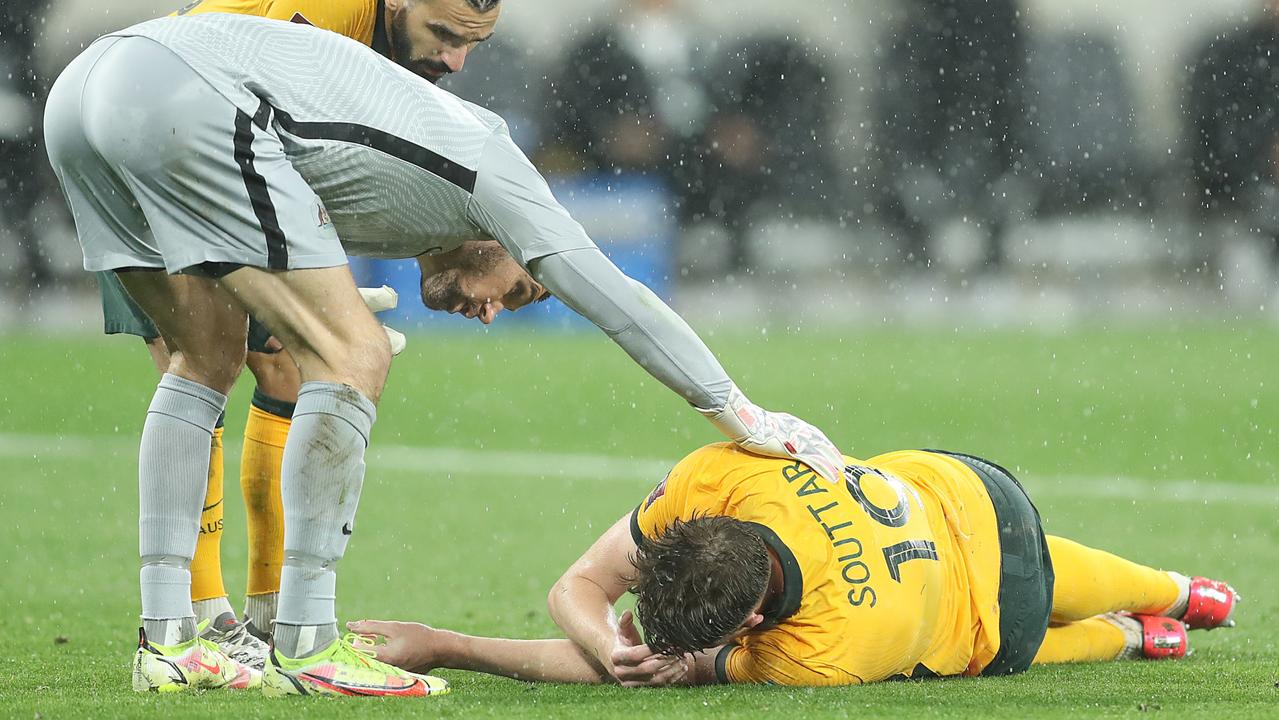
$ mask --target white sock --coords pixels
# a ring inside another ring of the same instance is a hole
[[[187,641],[195,636],[196,628],[194,617],[158,620],[154,619],[143,619],[143,627],[147,640],[152,644],[166,646],[178,645]]]
[[[365,471],[364,454],[376,412],[375,405],[354,388],[336,383],[308,382],[301,386],[283,457],[281,487],[285,519],[284,558],[276,619],[273,635],[278,650],[287,658],[306,657],[338,638],[335,609],[336,563],[342,558],[352,531]]]
[[[1140,659],[1144,657],[1143,648],[1144,641],[1143,630],[1141,622],[1129,616],[1113,613],[1109,613],[1101,616],[1105,620],[1119,629],[1123,633],[1125,640],[1124,648],[1116,659]]]
[[[1177,585],[1179,590],[1177,599],[1170,607],[1163,611],[1162,615],[1180,620],[1184,615],[1188,608],[1188,604],[1190,588],[1190,578],[1179,573],[1171,571],[1166,571],[1166,573]]]
[[[257,631],[270,633],[276,616],[279,593],[275,592],[248,596],[245,599],[244,612],[246,620],[251,623]]]
[[[142,565],[140,576],[143,628],[151,627],[165,638],[154,642],[168,645],[184,642],[194,635],[194,622],[149,624],[145,621],[163,621],[195,618],[190,598],[190,562],[195,552],[209,469],[209,449],[213,430],[225,406],[226,398],[215,390],[171,374],[164,374],[159,382],[144,423],[139,454],[139,542]]]
[[[204,621],[209,621],[211,629],[217,625],[216,621],[223,615],[230,615],[234,619],[234,611],[226,596],[192,602],[197,624]]]

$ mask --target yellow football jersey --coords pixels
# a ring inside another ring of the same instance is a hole
[[[344,35],[385,53],[379,46],[385,35],[381,14],[383,3],[379,0],[197,0],[174,13],[180,15],[223,12],[221,13],[243,14],[308,24]]]
[[[631,523],[637,542],[656,535],[675,520],[708,514],[729,516],[750,524],[780,559],[784,583],[782,594],[763,610],[766,623],[723,650],[716,663],[720,681],[813,685],[862,683],[898,676],[977,674],[999,651],[999,590],[1000,552],[995,510],[980,479],[964,464],[949,456],[921,451],[895,452],[864,461],[846,457],[848,480],[845,487],[833,486],[797,462],[756,456],[724,443],[705,447],[683,459],[635,511]]]

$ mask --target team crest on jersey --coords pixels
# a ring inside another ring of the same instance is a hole
[[[669,477],[669,472],[666,477],[656,486],[647,498],[644,505],[644,509],[646,510],[658,499],[664,495],[666,488],[667,481]]]
[[[322,227],[333,225],[330,217],[322,203],[317,204],[318,212],[318,226]]]

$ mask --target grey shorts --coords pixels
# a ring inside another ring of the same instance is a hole
[[[94,43],[64,70],[50,92],[45,113],[45,135],[49,156],[72,212],[83,251],[85,270],[95,271],[125,268],[162,268],[173,274],[205,263],[244,265],[275,270],[332,267],[347,264],[346,256],[318,196],[292,166],[268,117],[252,117],[239,110],[164,46],[142,37],[106,37]]]

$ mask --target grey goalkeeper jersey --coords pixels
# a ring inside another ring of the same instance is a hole
[[[650,290],[619,272],[554,198],[543,178],[514,144],[499,116],[431,85],[351,39],[312,27],[240,15],[207,14],[152,20],[114,34],[150,38],[171,50],[214,88],[261,127],[274,127],[293,166],[322,200],[345,250],[350,254],[383,257],[408,257],[451,249],[468,238],[495,238],[559,299],[598,326],[648,372],[698,408],[716,410],[725,406],[733,386],[730,378],[697,335]]]
[[[543,178],[511,140],[504,122],[498,115],[441,90],[347,37],[308,26],[242,15],[204,14],[161,18],[111,34],[148,37],[171,50],[237,108],[277,131],[289,160],[324,203],[345,250],[352,255],[399,258],[450,250],[465,240],[492,237],[523,264],[546,255],[595,245],[555,199]]]

